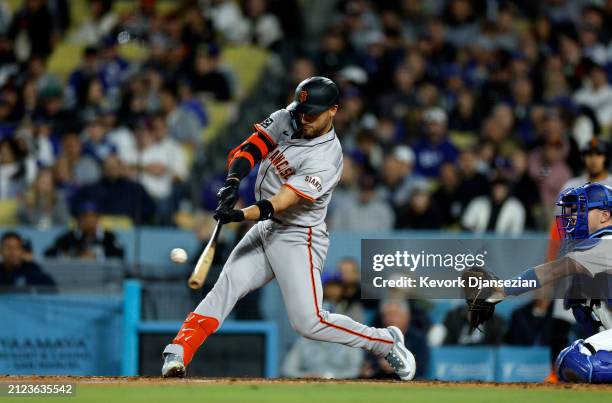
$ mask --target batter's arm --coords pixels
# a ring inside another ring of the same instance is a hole
[[[272,206],[274,213],[279,213],[287,209],[296,204],[300,201],[300,197],[291,189],[285,186],[281,186],[280,190],[268,200]],[[243,209],[243,211],[245,220],[259,220],[261,216],[261,212],[258,205],[252,205]]]

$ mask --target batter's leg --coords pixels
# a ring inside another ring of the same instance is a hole
[[[164,354],[173,354],[182,359],[184,365],[188,365],[195,353],[208,336],[218,329],[235,305],[237,301],[251,291],[263,286],[274,277],[265,255],[259,229],[260,225],[258,224],[251,228],[231,253],[215,285],[193,312],[189,314],[183,325],[172,343],[165,348]]]
[[[279,226],[269,238],[265,251],[275,276],[279,284],[292,325],[299,334],[310,339],[339,343],[368,350],[378,356],[385,357],[394,347],[394,339],[389,330],[370,327],[355,321],[344,315],[330,313],[322,309],[322,288],[320,275],[329,243],[326,231],[321,227],[307,228]]]

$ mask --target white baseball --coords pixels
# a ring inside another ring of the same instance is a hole
[[[175,263],[184,263],[187,261],[188,257],[187,253],[184,249],[180,248],[175,248],[171,250],[170,255],[170,259]]]

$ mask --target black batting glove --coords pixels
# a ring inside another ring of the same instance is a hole
[[[238,192],[239,188],[240,182],[237,178],[228,178],[225,183],[223,187],[218,191],[217,195],[218,201],[218,205],[217,210],[222,209],[226,209],[230,210],[234,207],[238,200],[239,196]]]
[[[243,210],[230,209],[230,208],[219,207],[215,212],[214,218],[223,224],[226,224],[232,222],[242,222],[245,218]]]

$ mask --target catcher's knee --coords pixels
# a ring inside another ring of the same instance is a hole
[[[604,350],[595,351],[590,345],[582,340],[578,340],[570,346],[561,351],[556,361],[556,366],[559,377],[562,381],[570,382],[589,383],[612,383],[612,352]]]

